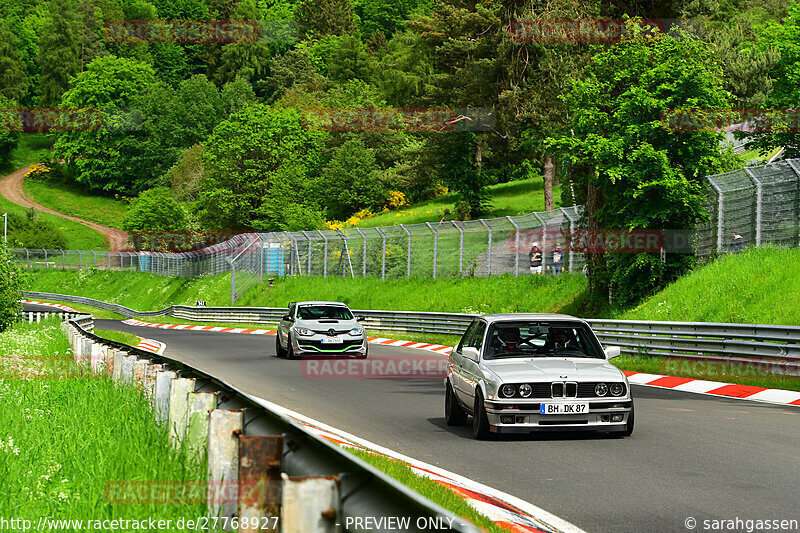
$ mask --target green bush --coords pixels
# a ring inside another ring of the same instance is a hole
[[[67,248],[67,237],[63,232],[49,223],[39,219],[35,210],[31,208],[27,212],[25,217],[15,213],[8,213],[8,241],[10,246],[27,248],[56,250]]]
[[[22,310],[19,300],[19,291],[23,289],[24,278],[22,273],[11,260],[11,257],[4,243],[0,243],[0,332],[4,331],[17,319],[18,313]]]

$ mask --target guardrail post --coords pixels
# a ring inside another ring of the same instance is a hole
[[[282,436],[251,436],[239,435],[239,515],[240,523],[246,519],[251,527],[240,527],[239,532],[261,531],[264,529],[278,531],[277,517],[281,515],[281,465],[283,446]]]
[[[164,365],[159,363],[153,363],[145,366],[144,377],[142,384],[142,388],[146,398],[152,405],[155,383],[158,373],[163,370]]]
[[[515,243],[514,248],[515,252],[514,257],[514,275],[518,277],[519,275],[519,234],[520,228],[512,218],[511,216],[506,216],[507,220],[512,224],[515,229]]]
[[[381,279],[385,281],[386,262],[387,246],[386,235],[380,227],[374,228],[378,231],[382,238],[382,248],[381,259],[382,257],[381,266]]]
[[[367,237],[360,228],[355,228],[357,232],[361,235],[363,241],[362,254],[362,277],[366,277],[367,273]]]
[[[187,455],[190,461],[199,462],[205,452],[208,441],[208,433],[210,412],[216,408],[217,404],[217,392],[190,392],[188,395],[188,402],[187,425],[185,443],[186,441]]]
[[[187,427],[188,403],[188,397],[189,393],[194,391],[195,385],[195,378],[179,378],[172,379],[170,390],[168,420],[169,441],[174,447],[178,447],[185,439]]]
[[[133,370],[134,364],[137,359],[136,355],[128,355],[123,358],[122,366],[120,375],[122,383],[127,384],[133,383]]]
[[[400,224],[400,227],[406,232],[407,236],[407,267],[406,278],[410,277],[411,273],[411,232],[406,228],[404,224]]]
[[[146,366],[152,362],[146,359],[138,359],[134,362],[133,369],[133,382],[137,389],[143,390],[145,376]]]
[[[337,477],[327,476],[317,476],[297,478],[285,477],[283,482],[281,513],[282,531],[301,531],[305,533],[337,533],[341,530],[337,525],[339,513],[339,485]],[[321,517],[328,518],[324,521]]]
[[[437,276],[437,267],[438,245],[438,233],[436,229],[428,222],[425,223],[432,232],[434,236],[433,264],[433,279],[435,280]]]
[[[487,277],[491,276],[492,252],[492,228],[488,225],[484,219],[479,219],[480,223],[487,229],[488,233],[487,261]]]
[[[210,517],[228,518],[229,520],[237,516],[238,506],[238,501],[230,501],[228,494],[234,491],[226,490],[226,485],[238,486],[239,459],[239,435],[243,429],[243,410],[234,410],[215,409],[210,413],[208,439],[208,466],[207,479],[209,484],[208,497],[208,511]]]
[[[155,381],[152,403],[156,420],[162,427],[166,427],[169,417],[169,403],[171,384],[173,380],[177,378],[177,372],[170,370],[166,370],[157,373]]]

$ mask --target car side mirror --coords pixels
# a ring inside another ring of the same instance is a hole
[[[356,316],[356,321],[361,322],[367,319],[366,318],[365,316],[364,316]]]
[[[621,350],[619,346],[607,346],[604,351],[607,360],[608,360],[621,356]]]
[[[291,316],[287,314],[288,315],[283,315],[282,320],[283,320],[287,321],[292,322],[293,320]]]
[[[463,347],[461,353],[464,357],[475,362],[477,362],[479,358],[479,350],[474,347]]]

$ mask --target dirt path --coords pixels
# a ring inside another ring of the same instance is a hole
[[[34,202],[29,199],[24,195],[23,186],[24,177],[33,165],[19,169],[3,177],[0,181],[0,194],[13,203],[27,208],[33,207],[40,211],[59,216],[84,225],[101,233],[106,237],[110,246],[110,251],[118,251],[126,248],[126,243],[127,235],[124,231],[81,219],[77,217],[63,214]]]

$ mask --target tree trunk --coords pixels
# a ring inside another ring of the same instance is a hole
[[[552,157],[550,154],[546,154],[544,160],[543,169],[544,191],[545,210],[548,211],[554,209],[553,186],[555,173],[555,169]]]
[[[480,135],[476,135],[477,139],[475,151],[475,163],[477,168],[478,176],[480,176],[482,171],[482,139]]]
[[[588,265],[589,293],[592,298],[601,298],[605,299],[609,293],[609,285],[605,268],[606,264],[605,256],[602,250],[589,248],[586,253],[586,260]],[[601,190],[596,187],[589,181],[587,188],[586,210],[587,218],[588,240],[590,242],[596,241],[595,236],[600,229],[600,222],[597,216],[597,213],[604,203],[604,199]]]

